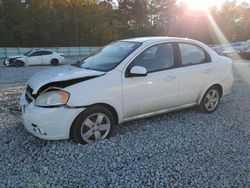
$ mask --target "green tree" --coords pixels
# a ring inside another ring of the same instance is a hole
[[[204,11],[192,10],[188,9],[185,4],[181,3],[177,4],[177,0],[119,0],[119,8],[113,8],[107,1],[87,0],[28,0],[25,4],[17,0],[0,0],[0,46],[72,46],[103,45],[114,40],[125,38],[158,35],[194,38],[210,44],[219,42],[218,35],[215,31],[213,25]],[[216,7],[210,8],[210,13],[214,20],[225,36],[230,41],[242,41],[250,38],[250,9],[249,4],[245,3],[237,5],[231,2],[225,2],[221,8]]]
[[[23,23],[23,19],[25,19],[24,14],[24,7],[19,3],[15,0],[2,0],[0,6],[0,42],[1,46],[11,46],[15,44],[20,45],[22,45],[22,37]],[[16,11],[10,11],[14,9]]]

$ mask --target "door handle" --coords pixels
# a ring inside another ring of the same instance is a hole
[[[203,72],[206,73],[211,73],[212,71],[212,69],[207,69]]]
[[[176,76],[169,76],[164,79],[166,81],[171,81],[176,79]]]

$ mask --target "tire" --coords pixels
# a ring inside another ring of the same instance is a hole
[[[57,66],[59,63],[58,59],[52,59],[50,64],[53,66]]]
[[[246,59],[249,60],[250,60],[250,54],[249,52],[246,56]]]
[[[204,113],[213,113],[217,108],[220,102],[221,98],[221,92],[219,88],[215,86],[213,86],[209,88],[204,95],[199,106],[198,105],[200,111]]]
[[[17,67],[23,67],[24,66],[24,62],[19,60],[15,61],[14,65]]]
[[[101,106],[95,106],[91,107],[79,114],[72,124],[70,132],[70,136],[75,142],[83,144],[100,140],[104,139],[109,138],[113,131],[115,126],[115,122],[114,117],[111,112],[107,109]]]

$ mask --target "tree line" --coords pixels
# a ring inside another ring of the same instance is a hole
[[[233,2],[227,1],[220,7],[211,7],[209,12],[202,10],[191,10],[183,3],[177,3],[177,0],[118,0],[119,6],[114,8],[108,1],[99,2],[96,0],[26,0],[25,4],[19,0],[0,0],[0,47],[7,47],[64,46],[99,46],[104,45],[112,41],[124,38],[148,36],[163,36],[184,37],[196,39],[204,42],[208,44],[216,44],[220,43],[221,35],[218,34],[220,30],[229,42],[242,41],[250,39],[250,4],[244,3],[237,5]]]

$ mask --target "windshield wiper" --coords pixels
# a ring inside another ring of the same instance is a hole
[[[76,67],[88,70],[92,70],[96,71],[107,72],[104,70],[99,70],[89,67],[84,67],[80,66],[82,65],[82,62],[80,61],[75,62],[77,63],[71,64],[71,65]]]
[[[97,71],[102,72],[108,72],[105,70],[100,70],[89,67],[81,67],[81,68],[89,70]]]
[[[95,70],[90,68],[90,67],[81,67],[81,68],[89,70]]]

